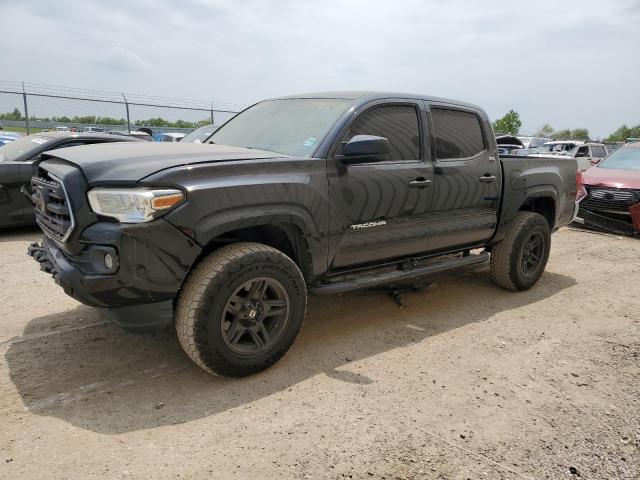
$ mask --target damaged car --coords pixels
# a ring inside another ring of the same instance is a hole
[[[578,172],[577,177],[580,199],[579,210],[576,222],[589,227],[618,234],[629,235],[640,235],[640,142],[628,144],[618,149],[606,158],[584,172]]]

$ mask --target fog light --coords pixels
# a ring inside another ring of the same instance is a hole
[[[104,263],[106,267],[108,270],[112,270],[114,265],[114,259],[111,253],[106,253],[104,256]]]

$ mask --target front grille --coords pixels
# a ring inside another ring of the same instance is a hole
[[[578,217],[583,219],[587,223],[605,229],[626,234],[630,234],[634,232],[634,227],[629,208],[634,205],[640,203],[640,191],[628,189],[602,188],[591,187],[586,186],[588,195],[580,202]]]
[[[630,206],[640,202],[640,191],[624,189],[612,189],[594,188],[587,188],[588,196],[581,202],[580,206],[588,210],[614,212],[628,215]]]
[[[45,170],[39,169],[37,175],[31,179],[31,186],[32,200],[35,206],[36,221],[43,231],[50,237],[59,241],[64,242],[72,231],[74,223],[68,199],[62,182],[50,174]]]

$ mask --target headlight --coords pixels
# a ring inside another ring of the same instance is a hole
[[[136,188],[128,189],[106,188],[94,188],[88,192],[87,196],[92,210],[97,214],[114,218],[123,223],[140,223],[150,221],[181,203],[184,199],[184,192],[174,189],[150,189]]]

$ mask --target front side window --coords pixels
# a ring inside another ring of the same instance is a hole
[[[591,146],[591,149],[592,157],[599,158],[604,158],[606,155],[606,151],[604,147],[600,146]]]
[[[431,107],[431,115],[434,128],[436,151],[436,155],[439,160],[452,160],[473,157],[485,150],[485,145],[483,133],[479,117],[475,113],[437,107]]]
[[[361,114],[352,124],[343,140],[347,141],[356,135],[372,135],[386,138],[391,144],[391,157],[392,161],[411,160],[421,160],[420,137],[420,131],[417,108],[409,105],[385,105],[370,108]]]
[[[269,100],[258,103],[234,117],[217,130],[207,141],[211,143],[262,150],[303,157],[310,157],[338,119],[353,102],[352,100],[319,98],[291,99]]]

